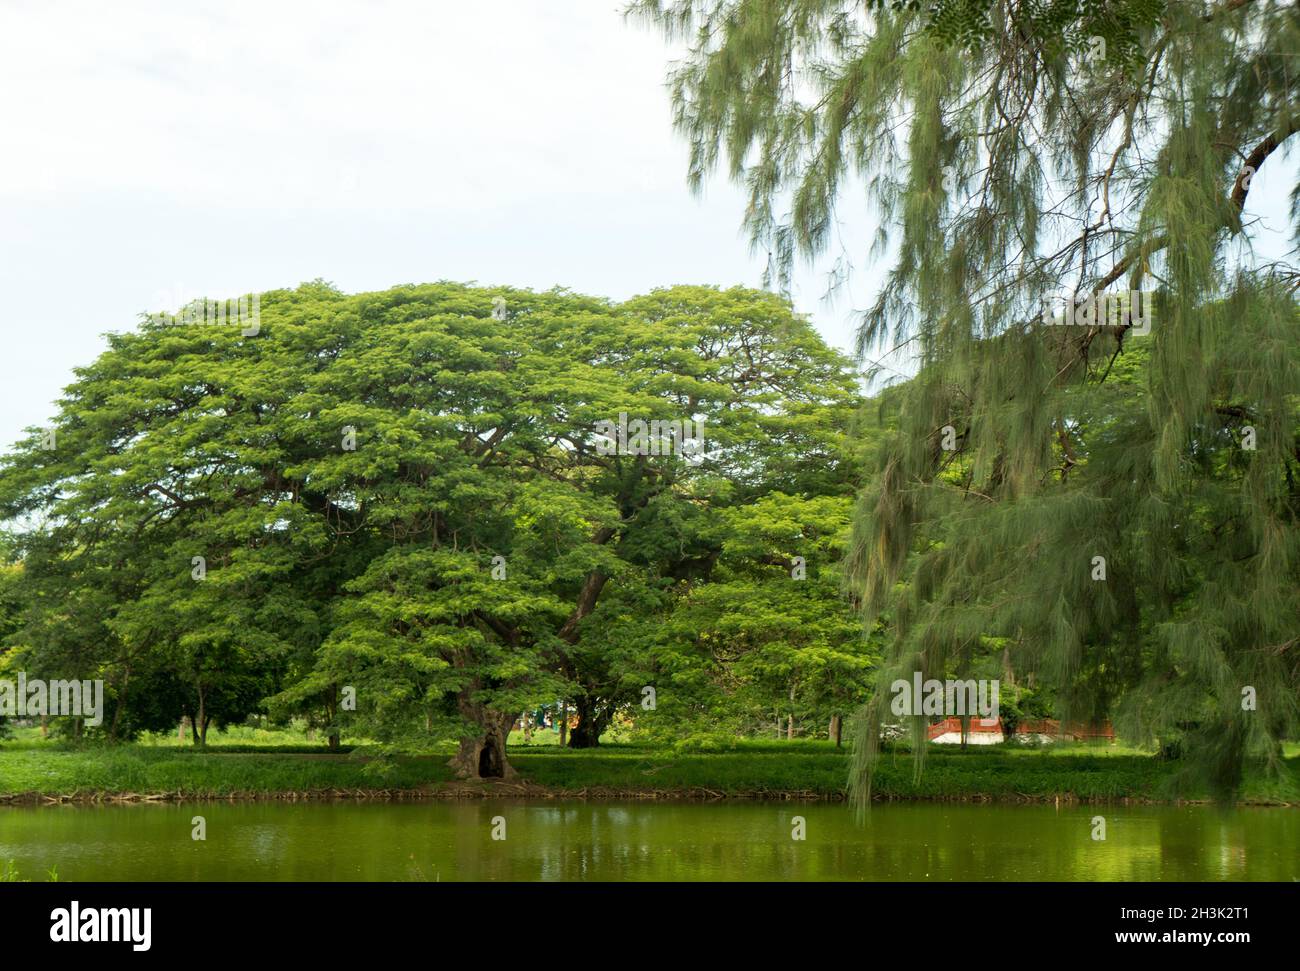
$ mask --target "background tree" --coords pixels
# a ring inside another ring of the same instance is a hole
[[[9,666],[7,655],[12,654],[8,640],[21,626],[24,607],[22,602],[21,565],[5,562],[5,558],[0,558],[0,677],[6,677]],[[9,720],[4,716],[0,716],[0,739],[10,733]],[[0,542],[0,553],[6,552],[8,547],[7,543]]]
[[[707,579],[684,583],[650,652],[659,673],[655,713],[638,719],[654,737],[666,739],[740,737],[760,733],[790,738],[827,731],[832,721],[864,704],[880,645],[867,642],[851,605],[843,596],[842,560],[848,539],[852,502],[849,494],[797,496],[774,492],[725,511],[714,523],[719,552]]]

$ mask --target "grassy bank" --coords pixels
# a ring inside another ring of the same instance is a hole
[[[597,797],[652,795],[661,797],[842,798],[848,769],[848,753],[822,741],[744,742],[722,753],[683,753],[624,743],[581,752],[545,745],[512,747],[511,758],[519,773],[518,786],[456,786],[446,763],[449,751],[382,757],[365,748],[341,755],[299,746],[211,746],[206,751],[151,745],[72,749],[49,743],[22,742],[0,746],[0,798],[8,801],[165,795],[172,798],[206,798],[384,794],[445,795],[483,791],[504,795],[527,793]],[[876,793],[882,799],[1132,800],[1161,801],[1171,798],[1175,765],[1127,750],[1063,747],[1032,751],[1001,750],[931,751],[919,781],[910,754],[885,755],[878,770]],[[1300,805],[1300,758],[1291,757],[1283,779],[1249,778],[1241,796],[1246,803]],[[1205,797],[1194,790],[1183,798]]]

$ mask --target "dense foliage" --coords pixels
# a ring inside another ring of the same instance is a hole
[[[481,289],[446,283],[350,296],[319,283],[262,295],[258,330],[151,319],[123,335],[68,388],[50,440],[39,428],[6,461],[0,483],[4,514],[13,520],[23,606],[6,666],[33,676],[104,678],[112,711],[103,729],[117,739],[191,718],[201,743],[210,724],[230,724],[258,711],[305,714],[336,739],[345,728],[381,738],[458,736],[463,773],[510,773],[503,740],[521,713],[564,699],[579,713],[571,744],[595,745],[617,715],[642,715],[646,728],[676,735],[783,718],[803,732],[864,700],[869,649],[839,592],[838,574],[856,482],[844,435],[857,406],[856,375],[781,298],[757,291],[678,287],[617,304],[571,293]],[[702,422],[704,447],[691,454],[668,440],[643,455],[600,447],[594,429],[619,418]],[[647,685],[657,704],[642,707]]]

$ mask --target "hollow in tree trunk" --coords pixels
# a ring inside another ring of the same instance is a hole
[[[461,738],[457,754],[448,763],[455,771],[459,778],[467,779],[512,778],[517,774],[507,757],[506,746],[509,732],[515,720],[512,714],[501,714],[467,702],[460,705],[462,713],[476,715],[470,719],[480,729],[476,734]]]

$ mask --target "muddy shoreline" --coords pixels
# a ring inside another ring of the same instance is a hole
[[[524,782],[456,782],[406,789],[367,788],[357,789],[315,789],[299,791],[240,791],[225,793],[209,793],[180,791],[145,793],[90,790],[59,794],[29,792],[0,795],[0,805],[38,806],[205,802],[407,801],[440,800],[513,799],[595,801],[726,802],[845,802],[846,794],[810,790],[762,789],[722,791],[699,787],[675,788],[606,787],[563,788]],[[1085,799],[1068,792],[1048,795],[975,793],[945,796],[903,796],[877,793],[872,802],[975,803],[997,803],[1027,805],[1210,805],[1210,800],[1167,800],[1139,797]],[[1239,801],[1238,806],[1290,808],[1290,803],[1274,801]]]

